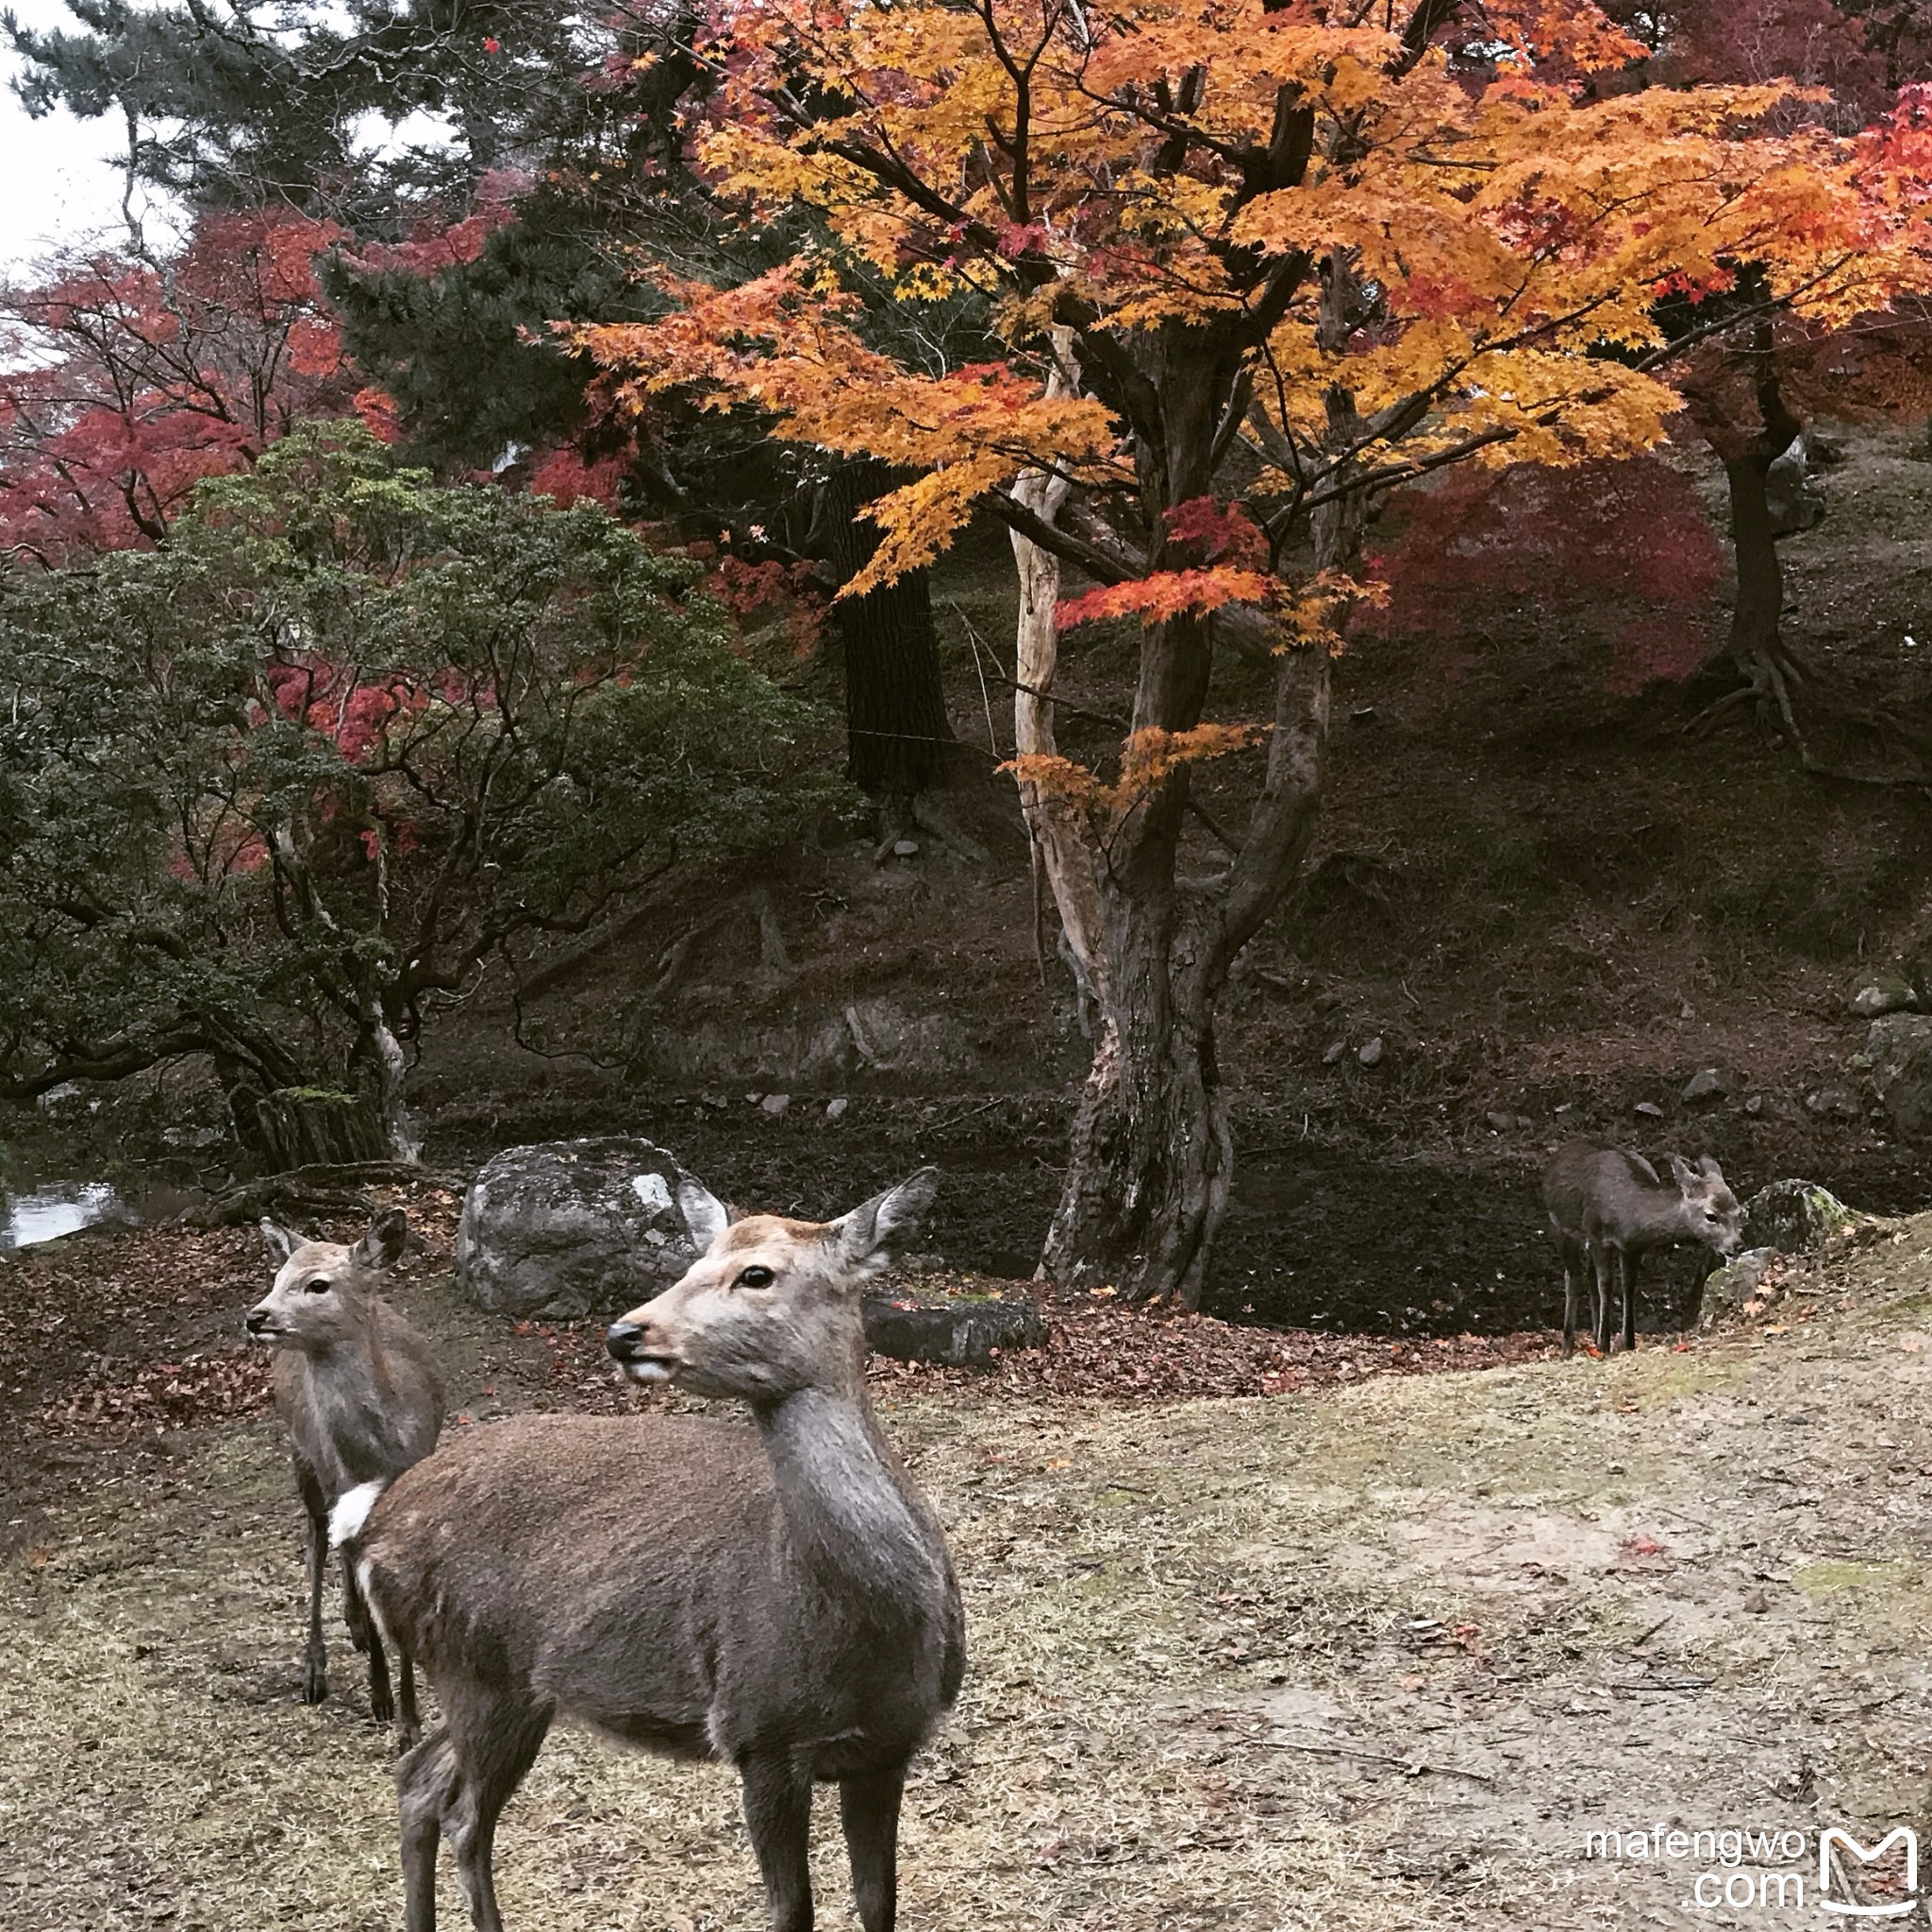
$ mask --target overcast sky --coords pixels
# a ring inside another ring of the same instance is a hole
[[[0,95],[0,274],[14,274],[52,246],[78,242],[120,225],[121,175],[110,160],[121,151],[122,129],[109,116],[82,123],[64,110],[37,121],[29,120],[8,85]],[[38,29],[74,24],[59,0],[10,0],[22,23]],[[20,70],[10,49],[1,56],[8,83]]]

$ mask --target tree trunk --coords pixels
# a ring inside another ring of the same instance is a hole
[[[1012,540],[1021,584],[1015,721],[1021,798],[1035,851],[1101,1015],[1096,1049],[1072,1135],[1068,1171],[1040,1266],[1041,1274],[1070,1288],[1113,1287],[1124,1298],[1198,1306],[1233,1175],[1232,1137],[1215,1054],[1214,1012],[1231,963],[1297,874],[1312,837],[1326,725],[1328,660],[1324,647],[1284,648],[1277,657],[1275,718],[1265,777],[1240,852],[1218,879],[1184,883],[1175,875],[1190,775],[1185,764],[1115,821],[1062,781],[1053,721],[1058,559],[1017,531]],[[1186,730],[1201,718],[1213,636],[1207,620],[1186,617],[1148,634],[1137,694],[1136,727]],[[1066,492],[1058,481],[1034,474],[1014,491],[1028,509],[1051,522]],[[1180,470],[1167,499],[1177,503],[1207,491],[1204,441],[1199,478]],[[1072,379],[1065,346],[1049,390],[1066,394]]]
[[[386,1018],[377,1010],[365,1015],[362,1037],[358,1040],[355,1059],[373,1075],[375,1108],[389,1159],[411,1165],[421,1162],[422,1143],[406,1103],[407,1060],[401,1044]]]
[[[1783,685],[1790,668],[1780,635],[1783,596],[1782,570],[1767,494],[1767,474],[1780,450],[1765,451],[1774,435],[1767,433],[1749,450],[1724,458],[1729,491],[1737,586],[1727,644],[1728,653],[1760,704],[1781,712],[1789,707]]]
[[[1215,1055],[1214,1007],[1221,987],[1196,967],[1174,980],[1174,944],[1158,918],[1150,919],[1129,902],[1111,908],[1112,985],[1125,996],[1102,1003],[1101,1033],[1072,1134],[1067,1179],[1045,1243],[1041,1273],[1069,1288],[1114,1287],[1128,1300],[1167,1299],[1189,1307],[1198,1307],[1214,1240],[1225,1208],[1233,1172],[1233,1144]]]
[[[318,1089],[283,1089],[265,1094],[256,1109],[262,1156],[272,1174],[313,1166],[339,1166],[388,1158],[390,1147],[376,1105],[369,1094],[340,1092]]]
[[[844,650],[849,776],[867,793],[903,807],[915,793],[949,782],[958,747],[945,709],[927,571],[918,570],[834,608]],[[822,511],[826,557],[841,586],[864,568],[877,551],[881,534],[860,512],[865,504],[892,486],[891,473],[880,462],[842,464],[827,487]]]

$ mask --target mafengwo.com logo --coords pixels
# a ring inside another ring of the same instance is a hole
[[[1819,1924],[1851,1928],[1902,1919],[1914,1910],[1919,1899],[1918,1840],[1915,1832],[1905,1825],[1872,1831],[1869,1843],[1845,1827],[1831,1824],[1813,1833],[1797,1829],[1759,1830],[1742,1827],[1691,1830],[1659,1824],[1633,1831],[1601,1830],[1586,1834],[1585,1858],[1663,1870],[1685,1887],[1682,1908],[1743,1915],[1748,1912],[1810,1910],[1821,1914]]]

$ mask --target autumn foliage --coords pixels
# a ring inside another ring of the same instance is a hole
[[[1532,622],[1557,621],[1594,635],[1607,649],[1607,688],[1627,695],[1654,681],[1686,676],[1710,656],[1724,560],[1702,499],[1680,470],[1653,456],[1555,467],[1514,465],[1501,471],[1458,470],[1432,488],[1401,491],[1390,505],[1393,540],[1370,555],[1370,570],[1390,587],[1386,602],[1364,619],[1369,634],[1431,637],[1442,646],[1447,669],[1466,661],[1465,646],[1502,613],[1519,609]]]
[[[46,561],[163,539],[199,480],[245,469],[300,417],[342,412],[353,406],[358,385],[342,358],[340,336],[317,288],[315,262],[342,234],[330,223],[257,212],[208,216],[177,258],[164,263],[103,252],[71,263],[44,287],[9,292],[0,303],[6,367],[0,377],[0,529],[8,542]]]

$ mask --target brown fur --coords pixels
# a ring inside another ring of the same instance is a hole
[[[445,1715],[399,1769],[408,1932],[434,1932],[436,1845],[449,1837],[477,1932],[501,1932],[491,1862],[495,1820],[559,1715],[673,1757],[725,1759],[738,1767],[774,1932],[808,1932],[813,1915],[806,1856],[813,1783],[836,1781],[864,1932],[891,1932],[895,1913],[896,1825],[906,1765],[955,1697],[964,1662],[960,1603],[941,1532],[879,1431],[865,1395],[858,1287],[925,1209],[932,1182],[924,1174],[825,1226],[760,1216],[730,1226],[702,1190],[681,1191],[688,1217],[710,1235],[707,1251],[676,1286],[612,1325],[608,1347],[633,1376],[748,1401],[753,1425],[657,1415],[617,1420],[527,1416],[468,1433],[397,1479],[350,1534],[364,1583],[385,1626],[423,1661]]]
[[[1714,1158],[1706,1156],[1696,1167],[1675,1154],[1667,1157],[1674,1177],[1667,1183],[1642,1156],[1598,1141],[1578,1139],[1562,1147],[1545,1169],[1542,1195],[1562,1259],[1565,1284],[1564,1353],[1574,1350],[1577,1307],[1586,1259],[1592,1270],[1596,1293],[1595,1339],[1600,1352],[1609,1352],[1608,1314],[1613,1285],[1622,1295],[1624,1345],[1634,1349],[1637,1280],[1643,1256],[1654,1249],[1686,1241],[1701,1242],[1722,1257],[1736,1253],[1740,1235],[1741,1210]]]
[[[377,1219],[356,1245],[307,1241],[264,1222],[264,1235],[285,1258],[268,1295],[248,1313],[248,1331],[275,1348],[273,1374],[276,1408],[289,1430],[298,1490],[307,1518],[309,1601],[303,1696],[317,1703],[326,1695],[326,1663],[321,1614],[329,1510],[345,1492],[362,1483],[391,1480],[435,1447],[445,1407],[441,1379],[427,1341],[378,1294],[379,1274],[399,1256],[407,1238],[406,1217],[393,1211]],[[396,1716],[381,1637],[369,1619],[354,1574],[343,1566],[344,1614],[354,1646],[368,1653],[372,1714],[381,1723]],[[406,1651],[400,1657],[402,1701],[398,1740],[412,1744],[419,1730],[411,1661]]]

